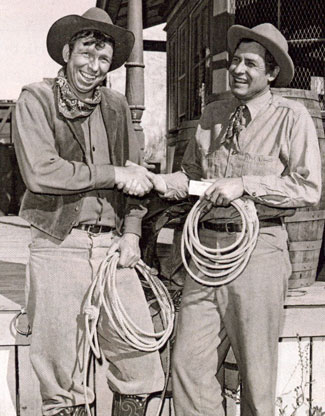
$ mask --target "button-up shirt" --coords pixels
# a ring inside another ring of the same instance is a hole
[[[317,135],[313,121],[306,108],[301,103],[281,97],[268,91],[266,93],[245,103],[249,111],[250,119],[246,127],[241,130],[238,137],[239,151],[226,141],[225,137],[229,121],[236,108],[240,104],[238,100],[234,98],[227,101],[216,101],[209,104],[206,108],[201,118],[194,138],[190,141],[183,158],[182,171],[172,174],[162,175],[168,187],[164,197],[179,199],[187,196],[189,179],[199,180],[203,178],[208,179],[241,177],[243,181],[244,191],[257,202],[276,207],[301,207],[318,203],[321,191],[321,161]]]
[[[108,146],[107,136],[101,112],[99,106],[97,106],[89,117],[83,118],[81,122],[85,137],[87,165],[92,165],[99,166],[111,163]],[[114,191],[107,189],[96,189],[85,193],[79,219],[80,223],[107,225],[112,227],[116,227],[115,218],[115,213],[110,201],[114,200],[113,195]]]

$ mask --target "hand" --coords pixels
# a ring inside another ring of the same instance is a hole
[[[115,173],[115,182],[118,189],[130,195],[141,196],[145,195],[147,193],[152,189],[153,185],[150,179],[153,174],[146,169],[146,168],[136,164],[128,162],[130,163],[124,167],[114,167]]]
[[[220,178],[215,180],[209,188],[205,192],[201,198],[203,198],[209,201],[214,205],[219,206],[227,206],[234,200],[240,197],[244,194],[244,188],[242,178]]]
[[[139,236],[135,234],[129,233],[125,233],[121,238],[119,242],[119,246],[120,256],[118,265],[121,267],[126,268],[130,267],[131,268],[135,267],[141,256],[139,244]]]
[[[151,178],[150,178],[153,185],[154,190],[161,194],[165,194],[165,193],[167,190],[167,186],[164,180],[160,174],[152,174]]]

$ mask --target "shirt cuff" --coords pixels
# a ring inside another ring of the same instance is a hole
[[[261,196],[265,195],[265,189],[260,183],[260,181],[258,177],[254,176],[243,176],[242,179],[245,193],[246,193],[254,198],[258,198],[257,199]]]
[[[126,216],[124,220],[123,234],[128,233],[130,233],[138,235],[140,237],[141,237],[142,221],[142,219],[134,216]]]
[[[114,167],[115,166],[111,165],[106,164],[108,165],[95,165],[95,184],[96,182],[95,188],[98,189],[109,188],[113,188],[115,185],[115,172]]]
[[[157,175],[165,182],[166,188],[164,194],[158,194],[162,197],[168,199],[174,199],[178,200],[186,198],[188,195],[188,188],[189,180],[184,172],[175,172],[177,173],[165,174],[161,174]]]

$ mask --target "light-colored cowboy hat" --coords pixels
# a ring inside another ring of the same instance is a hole
[[[114,48],[113,59],[110,68],[111,71],[121,66],[128,58],[132,50],[134,43],[134,34],[130,31],[116,25],[114,25],[109,15],[102,9],[96,7],[92,7],[85,12],[82,16],[76,15],[69,15],[59,19],[52,25],[48,33],[47,40],[47,46],[48,52],[52,59],[61,65],[65,64],[62,55],[62,51],[65,44],[69,43],[70,39],[77,33],[84,30],[95,30],[103,33],[114,39]]]
[[[288,44],[285,38],[276,27],[269,23],[264,23],[251,28],[252,29],[239,25],[234,25],[230,27],[227,34],[228,46],[231,53],[234,53],[235,49],[242,39],[250,39],[259,43],[267,49],[271,53],[280,69],[280,71],[274,82],[274,87],[286,87],[292,81],[294,74],[294,65],[291,58],[288,53]]]

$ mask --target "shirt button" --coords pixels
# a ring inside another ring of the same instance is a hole
[[[79,206],[75,207],[75,211],[79,211],[79,207],[77,207]]]
[[[94,153],[95,149],[95,146],[92,146],[92,150]]]
[[[253,196],[255,197],[256,196],[256,192],[253,192],[252,195]]]

